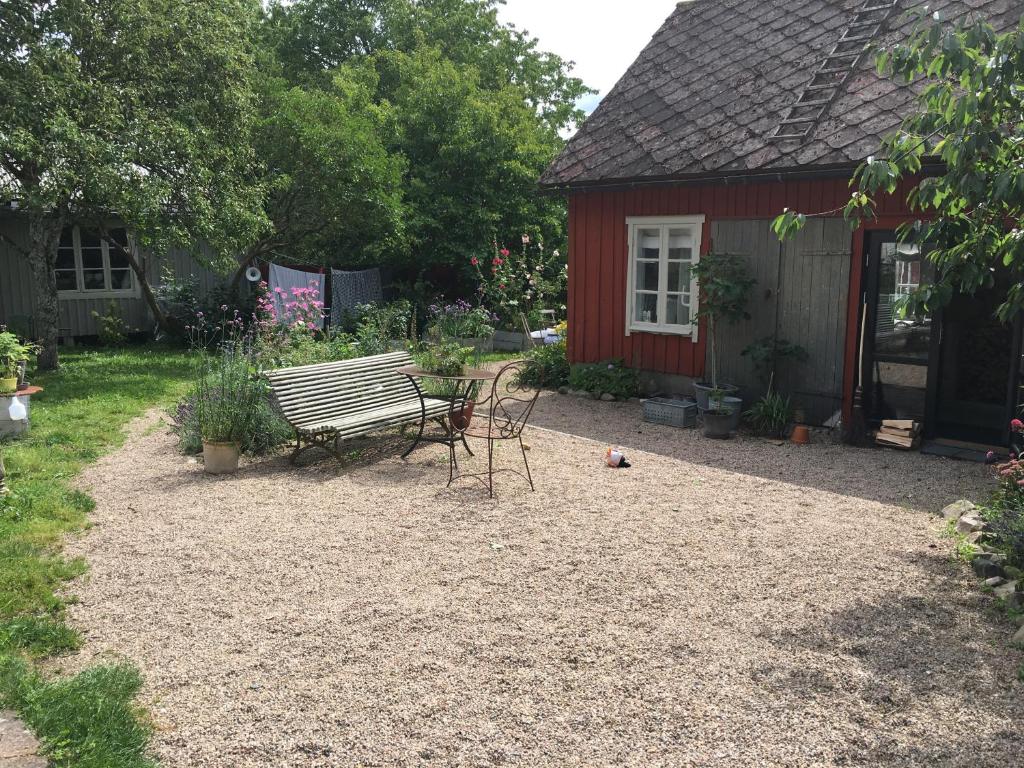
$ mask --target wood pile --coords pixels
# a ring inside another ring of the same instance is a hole
[[[920,443],[920,434],[921,424],[912,420],[899,419],[883,420],[881,427],[875,434],[875,441],[877,445],[905,450],[911,450],[917,448]]]

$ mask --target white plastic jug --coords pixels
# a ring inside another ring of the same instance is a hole
[[[25,405],[20,401],[19,397],[16,396],[11,398],[11,402],[8,411],[8,415],[12,421],[24,421],[27,417],[27,410]]]

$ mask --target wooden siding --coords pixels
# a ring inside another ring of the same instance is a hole
[[[4,240],[0,238],[0,324],[11,324],[16,327],[30,327],[33,310],[31,275],[23,257]],[[93,335],[97,333],[96,321],[91,312],[105,314],[112,300],[108,298],[62,298],[59,303],[61,333],[76,336]],[[187,251],[177,249],[170,252],[165,263],[171,266],[178,278],[195,277],[201,293],[211,290],[222,278],[198,264]],[[154,326],[150,310],[141,296],[113,299],[121,316],[132,328],[148,331]],[[28,229],[15,215],[0,216],[0,225],[5,235],[20,243],[25,243]],[[144,255],[144,266],[150,285],[160,285],[161,263]]]
[[[619,358],[637,369],[696,378],[705,375],[706,337],[703,327],[695,343],[689,337],[639,332],[625,336],[626,281],[628,258],[625,220],[630,216],[706,215],[701,251],[706,253],[716,237],[716,224],[726,221],[764,220],[744,234],[741,229],[728,237],[751,238],[786,208],[813,213],[831,211],[838,217],[850,194],[848,177],[822,179],[707,185],[654,186],[572,192],[569,198],[569,354],[571,362],[591,362]],[[847,363],[855,353],[861,264],[858,257],[861,232],[844,231],[846,266],[839,270],[836,244],[840,223],[829,223],[829,247],[813,247],[817,225],[812,221],[804,235],[785,249],[782,264],[793,284],[810,285],[815,275],[827,271],[837,279],[830,281],[828,319],[837,334],[821,341],[821,353],[835,358],[835,371],[828,361],[828,375],[843,381],[844,403],[849,399],[851,377]],[[915,179],[905,181],[894,195],[877,199],[876,210],[881,217],[903,220],[910,217],[904,201]],[[808,334],[798,334],[802,299],[791,285],[785,311],[793,313],[795,343]],[[800,249],[831,256],[801,265]],[[767,281],[771,264],[758,265]],[[839,285],[846,274],[846,286],[839,292]],[[742,361],[734,370],[742,376]],[[766,313],[755,300],[755,310]],[[738,337],[731,345],[740,346]]]

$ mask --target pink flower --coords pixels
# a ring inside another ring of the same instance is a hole
[[[502,248],[500,251],[501,256],[506,258],[510,255],[510,251],[506,248]]]
[[[479,259],[475,256],[473,256],[470,261],[471,265],[476,266],[479,264]]]
[[[1024,422],[1019,419],[1015,418],[1010,423],[1011,429],[1015,432],[1024,432]]]

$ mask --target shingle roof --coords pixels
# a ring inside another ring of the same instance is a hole
[[[849,80],[804,141],[771,141],[769,137],[866,0],[696,0],[680,3],[622,79],[613,88],[541,178],[541,185],[552,187],[642,179],[679,178],[852,165],[878,150],[881,138],[897,127],[915,99],[915,89],[876,74],[873,55],[864,56]],[[1019,22],[1024,5],[1021,0],[931,0],[928,7],[950,22],[975,13],[1005,30]],[[884,45],[906,37],[916,22],[904,13],[924,4],[918,0],[903,0],[878,40]]]

